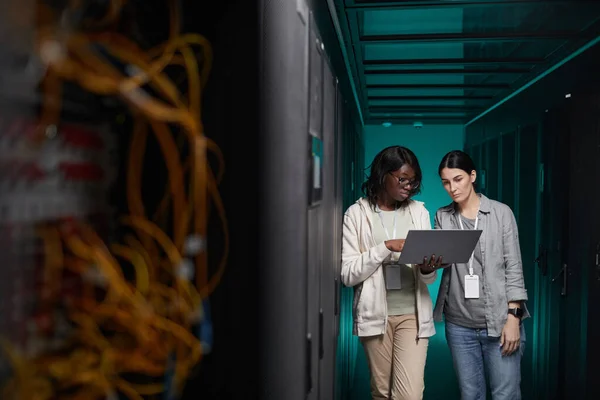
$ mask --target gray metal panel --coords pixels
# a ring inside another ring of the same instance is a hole
[[[333,383],[334,394],[333,399],[338,399],[337,395],[341,389],[335,386],[338,384],[337,360],[338,354],[338,344],[340,328],[341,288],[340,276],[341,270],[341,252],[342,232],[343,204],[343,179],[342,162],[343,140],[343,127],[344,103],[343,98],[339,90],[339,83],[336,78],[335,143],[334,186],[334,206],[333,213],[334,239],[333,243],[334,255],[334,327],[333,336],[335,341],[333,350],[334,374],[334,385]]]
[[[336,338],[339,334],[341,300],[341,282],[340,278],[341,270],[341,256],[342,234],[342,228],[344,208],[344,191],[343,184],[344,180],[343,161],[344,137],[343,133],[344,129],[345,102],[339,90],[339,83],[336,82],[337,86],[336,113],[336,170],[335,175],[336,179],[335,186],[335,204],[336,206],[334,214],[335,219],[334,224],[336,228],[335,243],[335,248],[337,252],[335,257],[337,270],[335,277],[337,281],[336,286],[337,290],[336,295]]]
[[[309,77],[310,91],[309,114],[309,130],[312,135],[322,138],[323,104],[323,60],[321,52],[322,50],[322,43],[317,30],[313,15],[311,12],[310,25],[310,34],[309,39],[310,43],[310,73]]]
[[[261,236],[260,277],[261,287],[255,289],[261,294],[261,399],[272,400],[305,400],[306,386],[306,300],[307,210],[308,185],[303,183],[308,182],[307,93],[304,77],[306,72],[305,67],[307,28],[297,13],[295,0],[262,1],[262,20],[260,25],[262,30],[263,52],[261,56],[261,77],[262,99],[261,103],[262,157],[261,176],[256,179],[261,187],[260,211],[263,221]]]
[[[308,332],[312,338],[311,361],[311,390],[306,399],[319,399],[319,348],[320,292],[320,273],[323,263],[323,213],[323,205],[318,206],[310,209],[308,213],[308,255],[307,276],[308,290],[307,317]]]
[[[335,224],[335,169],[336,83],[328,63],[324,61],[323,76],[323,128],[324,154],[323,161],[325,190],[323,199],[322,216],[323,223],[322,240],[323,250],[322,255],[323,261],[320,272],[320,313],[321,311],[320,344],[319,386],[320,400],[333,399],[334,395],[335,369],[335,350],[336,346],[335,325],[335,276],[337,272],[335,240],[337,228]]]
[[[323,217],[326,205],[324,199],[317,206],[310,209],[308,217],[308,253],[307,276],[307,323],[308,333],[312,339],[311,357],[310,361],[311,369],[310,375],[312,387],[307,399],[319,399],[319,360],[321,307],[320,302],[320,275],[323,263],[323,245],[324,231]],[[322,103],[323,83],[322,79],[323,61],[321,53],[321,43],[313,15],[311,12],[309,27],[309,57],[310,73],[308,78],[310,90],[308,103],[309,111],[309,130],[306,137],[312,135],[323,138],[322,129]],[[324,181],[323,190],[324,196],[329,190]],[[327,154],[323,153],[325,159]],[[325,175],[326,170],[323,165]]]

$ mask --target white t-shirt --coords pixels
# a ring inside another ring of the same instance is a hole
[[[395,211],[372,211],[372,217],[374,228],[373,232],[376,243],[379,244],[387,240],[386,232],[382,224],[382,220],[391,239],[405,239],[409,230],[414,228],[413,223],[408,207],[402,207]],[[388,315],[397,315],[414,314],[416,309],[416,299],[414,273],[412,269],[409,265],[401,265],[401,284],[402,288],[398,290],[387,290],[387,299]],[[394,226],[394,214],[397,213],[396,218],[396,234],[393,238]],[[392,253],[392,257],[398,257],[398,253]]]

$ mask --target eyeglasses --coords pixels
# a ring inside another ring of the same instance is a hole
[[[403,187],[411,186],[411,190],[416,190],[420,186],[420,182],[418,180],[414,179],[409,179],[402,177],[398,177],[394,175],[390,172],[389,174],[398,181],[399,185]]]

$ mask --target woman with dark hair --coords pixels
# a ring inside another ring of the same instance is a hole
[[[525,341],[525,334],[521,321],[529,316],[526,306],[527,294],[524,283],[517,225],[513,212],[508,206],[477,193],[474,186],[477,176],[475,165],[470,157],[464,152],[456,150],[447,154],[440,163],[439,172],[444,188],[452,199],[451,204],[438,210],[435,219],[435,229],[479,229],[483,231],[475,250],[468,264],[453,264],[444,270],[434,313],[435,319],[440,322],[444,314],[446,323],[446,334],[459,384],[462,400],[486,399],[486,383],[485,372],[487,372],[493,400],[520,400],[520,364]]]
[[[355,287],[354,308],[354,334],[360,337],[371,370],[371,387],[373,399],[422,399],[424,388],[424,371],[429,337],[435,333],[432,315],[432,303],[427,286],[436,280],[433,259],[423,265],[403,265],[397,261],[402,250],[407,233],[411,229],[431,229],[430,216],[423,203],[411,199],[421,188],[422,173],[416,156],[408,149],[399,145],[383,149],[374,159],[370,169],[370,175],[362,187],[365,195],[347,210],[344,216],[341,278],[345,286]]]

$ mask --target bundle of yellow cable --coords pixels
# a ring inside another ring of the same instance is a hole
[[[171,21],[170,40],[146,53],[133,41],[107,29],[91,33],[81,30],[66,31],[58,22],[64,15],[85,2],[73,1],[69,9],[56,11],[40,2],[38,12],[38,49],[40,57],[47,67],[40,133],[49,125],[60,125],[61,82],[70,81],[95,94],[119,97],[128,104],[135,121],[132,133],[127,175],[127,200],[130,214],[121,218],[121,222],[134,231],[121,243],[105,244],[91,227],[80,221],[71,220],[45,223],[38,228],[44,244],[46,282],[53,301],[60,302],[61,279],[65,271],[81,276],[83,290],[77,300],[68,305],[68,317],[74,328],[64,348],[29,359],[20,356],[6,343],[2,343],[3,355],[13,365],[13,377],[0,393],[1,399],[38,400],[71,399],[108,399],[118,393],[137,400],[163,393],[168,360],[174,354],[176,361],[173,389],[180,391],[192,368],[202,357],[202,345],[189,331],[201,308],[202,300],[212,293],[222,277],[227,260],[229,241],[225,211],[217,188],[223,175],[224,159],[216,144],[204,136],[201,114],[201,93],[207,82],[212,62],[212,52],[209,42],[198,34],[179,34],[179,15],[174,1],[170,1]],[[140,194],[146,140],[151,131],[161,147],[169,175],[168,190],[151,219]],[[185,254],[186,241],[206,241],[209,200],[220,217],[224,236],[224,254],[216,271],[209,279],[205,246],[196,247],[196,252]],[[112,0],[105,16],[97,20],[86,20],[81,26],[110,27],[118,20],[126,0]],[[170,65],[184,66],[188,81],[187,96],[183,95],[163,71]],[[109,55],[132,68],[126,76],[92,48],[93,44],[100,45]],[[189,157],[183,160],[172,126],[185,133]],[[208,162],[207,152],[213,152],[219,163],[219,175],[215,176]],[[122,262],[132,266],[136,274],[133,282],[126,279],[121,268]],[[195,259],[195,284],[189,280],[188,259]],[[161,229],[160,224],[171,208],[172,227]],[[154,98],[141,88],[148,84],[160,98]],[[201,70],[197,57],[192,45],[200,48]]]

